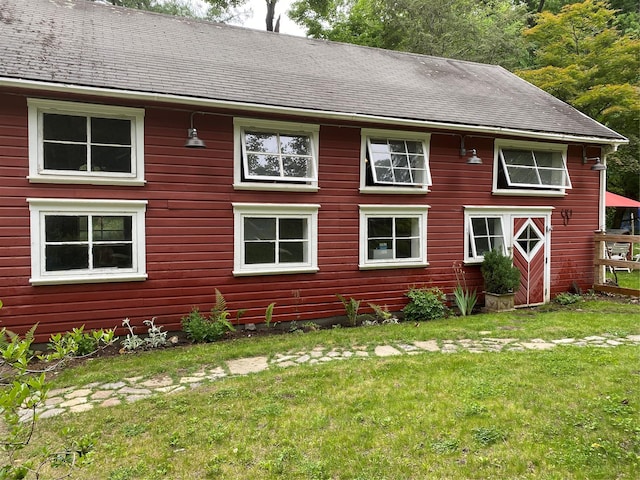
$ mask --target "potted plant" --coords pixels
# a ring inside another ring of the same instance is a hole
[[[510,310],[514,308],[514,299],[515,293],[520,285],[520,271],[513,265],[511,257],[504,255],[498,250],[493,250],[484,254],[484,259],[481,266],[481,272],[483,276],[485,285],[485,308],[489,311],[499,311]]]

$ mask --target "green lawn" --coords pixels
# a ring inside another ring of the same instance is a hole
[[[390,479],[634,479],[640,477],[640,346],[609,348],[559,347],[546,351],[404,355],[400,357],[356,359],[278,369],[242,377],[228,378],[184,393],[160,396],[131,404],[41,420],[29,451],[59,441],[58,432],[65,428],[76,435],[94,434],[95,444],[90,463],[75,471],[71,478],[120,480],[135,479]],[[640,333],[640,308],[636,305],[591,301],[564,308],[551,307],[412,324],[334,330],[247,339],[93,361],[59,374],[52,388],[98,381],[110,381],[125,376],[181,375],[205,364],[214,366],[232,358],[306,350],[316,345],[370,347],[393,341],[475,338],[484,336],[530,339],[551,339],[608,333],[620,336]]]
[[[615,273],[617,277],[617,282],[620,287],[633,289],[640,290],[640,267],[630,272],[622,271],[616,271]],[[606,271],[606,279],[614,281],[615,278],[612,272]]]

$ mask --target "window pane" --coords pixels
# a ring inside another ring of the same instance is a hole
[[[43,138],[46,140],[69,141],[76,142],[87,142],[87,131],[86,133],[87,118],[83,116],[61,115],[57,114],[43,113]]]
[[[80,269],[89,269],[88,252],[88,245],[47,245],[45,248],[45,258],[46,256],[45,267],[46,271],[60,271]]]
[[[367,244],[368,252],[368,260],[393,259],[393,238],[380,238],[378,239],[374,239],[368,240]]]
[[[503,255],[506,254],[506,251],[503,237],[496,237],[494,238],[493,239],[493,243],[491,247],[491,249],[495,250],[499,250]],[[484,252],[478,253],[480,255],[484,254],[486,252],[482,251]],[[488,249],[484,251],[488,251],[490,249]]]
[[[422,142],[414,141],[406,141],[407,149],[409,153],[421,154],[421,158],[422,158],[423,150]]]
[[[309,172],[310,168],[309,163],[309,157],[283,157],[283,167],[284,171],[283,173],[285,177],[292,177],[305,178],[310,176]]]
[[[396,258],[415,258],[419,256],[419,239],[397,239],[396,242]]]
[[[44,152],[44,168],[51,170],[83,171],[87,171],[87,149],[86,145],[72,144],[65,144],[49,143],[45,142],[43,146]]]
[[[368,238],[381,238],[379,237],[391,238],[393,234],[393,218],[368,218]]]
[[[396,236],[401,237],[407,237],[414,236],[418,235],[418,219],[414,218],[396,218]]]
[[[278,148],[277,135],[269,133],[246,132],[245,137],[245,144],[247,152],[261,152],[277,154],[278,153]]]
[[[124,173],[131,173],[131,147],[113,147],[97,146],[93,145],[91,149],[92,155],[91,161],[92,171],[96,172],[105,171],[103,172]]]
[[[476,254],[481,257],[485,253],[491,250],[491,248],[489,244],[489,239],[486,237],[477,237],[475,240],[476,250]]]
[[[278,157],[265,155],[248,154],[247,156],[249,172],[250,175],[263,176],[280,176],[280,169]]]
[[[306,219],[298,218],[286,218],[284,219],[280,219],[280,232],[279,230],[280,239],[294,239],[298,240],[307,238],[306,231]]]
[[[539,172],[541,179],[542,184],[546,185],[555,186],[566,186],[564,170],[557,170],[541,169]]]
[[[486,236],[487,234],[486,222],[485,218],[472,218],[471,221],[472,225],[473,233],[476,236]]]
[[[411,176],[409,170],[405,169],[394,169],[394,174],[396,183],[412,183],[412,181]]]
[[[392,156],[392,163],[394,167],[408,168],[408,159],[406,155],[402,155],[394,154]]]
[[[523,184],[528,184],[539,185],[540,183],[538,177],[536,168],[529,168],[507,167],[508,172],[512,183]]]
[[[244,240],[276,240],[276,219],[274,218],[244,217]]]
[[[392,183],[394,180],[393,173],[391,169],[392,168],[382,167],[377,167],[376,165],[375,172],[376,170],[377,181],[380,182],[387,182]]]
[[[130,120],[105,118],[91,118],[91,143],[102,143],[124,145],[131,145],[131,124]]]
[[[540,167],[550,167],[561,168],[563,167],[562,154],[559,152],[549,152],[535,151],[533,153],[535,157],[537,165]]]
[[[281,242],[279,248],[279,262],[284,263],[302,263],[306,261],[306,248],[307,242]]]
[[[502,226],[500,218],[487,218],[487,222],[489,226],[489,234],[493,236],[496,235],[502,235]]]
[[[94,241],[132,241],[132,218],[128,216],[95,216],[92,218],[93,236]]]
[[[416,169],[424,169],[425,167],[425,161],[424,156],[420,156],[412,155],[409,158],[411,168]]]
[[[397,152],[406,153],[406,149],[405,142],[403,141],[396,141],[390,140],[389,143],[389,150],[392,152]]]
[[[310,140],[308,136],[282,135],[280,137],[280,146],[282,154],[305,155],[311,155]]]
[[[374,153],[372,159],[373,162],[376,167],[391,167],[391,156],[386,152],[382,152],[384,153]]]
[[[510,150],[502,150],[505,161],[507,165],[513,165],[534,166],[533,157],[531,151]]]
[[[275,242],[245,242],[245,264],[262,264],[275,263]]]
[[[47,215],[45,218],[45,242],[76,242],[88,240],[88,216],[63,216]]]
[[[370,139],[370,146],[372,153],[383,153],[388,155],[389,151],[389,147],[387,141],[382,139]]]
[[[133,261],[132,244],[110,244],[108,245],[94,245],[93,250],[93,268],[100,268],[111,267],[122,268],[133,268]]]

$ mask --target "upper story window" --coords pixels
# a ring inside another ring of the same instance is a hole
[[[360,269],[385,268],[418,267],[427,265],[426,254],[426,238],[427,206],[419,206],[405,205],[399,206],[377,205],[360,205]]]
[[[565,190],[572,188],[566,164],[567,149],[565,145],[546,144],[537,142],[507,141],[496,140],[496,163],[494,169],[494,193],[541,195],[564,194]]]
[[[31,212],[31,242],[32,274],[31,283],[35,285],[75,283],[85,283],[146,280],[145,261],[145,218],[146,201],[53,199],[28,199]]]
[[[319,126],[287,122],[270,121],[236,118],[234,122],[235,136],[235,150],[234,187],[238,189],[286,190],[318,190],[318,142]]]
[[[131,108],[37,99],[28,99],[29,119],[30,181],[35,182],[64,183],[77,183],[123,185],[144,185],[144,110]]]
[[[390,130],[362,129],[361,163],[361,191],[368,193],[426,193],[431,183],[431,178],[429,168],[428,153],[430,135],[419,132],[401,132]]]
[[[297,204],[233,204],[234,212],[234,275],[264,275],[286,273],[312,273],[317,271],[317,217],[319,205]]]

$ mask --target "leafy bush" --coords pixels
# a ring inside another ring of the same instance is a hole
[[[405,294],[411,301],[403,308],[404,318],[409,321],[431,320],[445,317],[447,313],[446,300],[445,295],[438,287],[432,288],[412,288]]]
[[[212,342],[221,338],[229,331],[234,331],[235,329],[228,319],[229,315],[226,306],[226,301],[218,289],[216,289],[216,301],[209,317],[200,313],[198,308],[194,307],[188,316],[182,318],[181,321],[183,330],[191,341],[195,343]]]
[[[578,294],[573,294],[568,292],[564,292],[557,295],[554,300],[557,303],[561,305],[568,305],[576,303],[583,301],[583,297]]]
[[[84,325],[78,328],[73,328],[71,332],[60,333],[51,335],[48,347],[53,351],[58,352],[63,351],[68,354],[75,356],[85,356],[93,354],[102,347],[110,345],[118,339],[114,335],[114,329],[105,330],[101,329],[84,332]]]
[[[497,294],[505,294],[514,292],[520,285],[520,271],[513,265],[511,257],[503,255],[499,250],[493,250],[484,254],[484,259],[481,266],[481,272],[484,279],[486,292]]]

